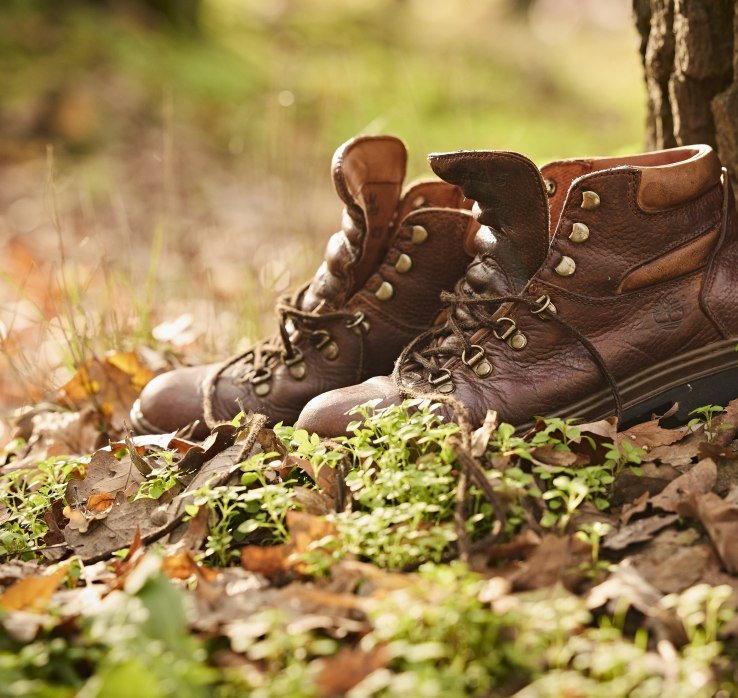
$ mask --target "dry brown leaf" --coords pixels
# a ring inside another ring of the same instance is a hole
[[[153,372],[141,364],[135,352],[120,354],[111,354],[102,360],[93,358],[78,368],[76,375],[60,389],[60,400],[76,409],[80,409],[91,404],[107,419],[114,430],[120,431],[128,419],[130,407],[142,389],[153,376]]]
[[[688,435],[691,431],[690,427],[685,426],[674,429],[667,429],[660,426],[660,419],[658,418],[644,423],[636,425],[620,433],[619,438],[621,441],[625,439],[634,447],[641,448],[649,452],[656,448],[671,445],[680,441]]]
[[[299,572],[305,572],[307,567],[301,558],[302,554],[307,552],[322,539],[336,533],[336,529],[334,525],[323,518],[303,512],[288,511],[286,521],[290,536],[290,541],[284,544],[272,546],[260,546],[252,545],[242,548],[241,555],[242,566],[249,571],[260,573],[269,578],[273,579],[291,570]]]
[[[100,512],[104,512],[112,507],[115,497],[112,493],[97,493],[91,495],[88,499],[85,505],[88,511]]]
[[[629,503],[646,495],[654,496],[660,493],[671,482],[681,476],[681,472],[670,465],[658,465],[647,461],[641,468],[640,475],[629,469],[624,469],[616,479],[611,500],[613,505],[617,505]]]
[[[648,492],[643,492],[639,497],[629,504],[625,505],[622,510],[619,518],[621,525],[626,525],[630,520],[634,516],[645,511],[649,505],[650,493]]]
[[[269,579],[276,579],[288,571],[290,567],[289,560],[294,548],[288,544],[282,544],[273,546],[265,546],[249,545],[241,549],[241,563],[244,569],[263,575]]]
[[[317,477],[309,460],[296,456],[293,454],[288,454],[284,460],[284,465],[288,468],[297,467],[306,473],[319,487],[324,492],[331,497],[336,497],[339,491],[339,477],[336,469],[327,466],[319,467]]]
[[[589,457],[580,453],[564,450],[557,450],[551,443],[531,449],[531,455],[537,462],[552,466],[567,467],[577,467],[587,465],[590,461]]]
[[[662,593],[678,593],[704,580],[707,568],[718,563],[711,546],[697,542],[701,534],[692,528],[681,532],[670,527],[659,533],[641,550],[629,557],[641,576]]]
[[[318,490],[302,487],[294,487],[295,500],[302,506],[306,513],[317,516],[324,516],[335,511],[335,503],[333,498]]]
[[[369,651],[363,651],[357,648],[345,647],[330,658],[322,660],[320,672],[317,677],[317,684],[322,696],[342,696],[375,671],[387,665],[389,661],[389,656],[384,646],[378,646]]]
[[[162,568],[163,572],[173,579],[186,580],[193,576],[200,580],[211,582],[218,576],[218,571],[211,568],[205,567],[196,562],[192,554],[188,551],[184,551],[173,555],[164,557],[162,563]]]
[[[634,522],[623,526],[618,530],[606,536],[602,546],[608,549],[616,551],[623,550],[631,545],[644,542],[649,540],[658,532],[678,520],[679,516],[675,514],[664,516],[655,516],[639,519]]]
[[[734,502],[724,500],[711,491],[703,494],[695,493],[678,507],[679,513],[684,516],[688,516],[699,519],[707,532],[726,570],[734,574],[738,573],[738,507]]]
[[[68,563],[59,567],[48,575],[32,575],[16,581],[0,595],[0,608],[8,612],[19,611],[40,612],[44,611],[55,591],[66,575],[69,567]]]
[[[729,403],[724,412],[716,416],[713,422],[713,426],[714,436],[711,443],[717,446],[722,447],[728,446],[735,439],[738,432],[738,398]]]
[[[672,444],[654,447],[641,458],[645,462],[659,462],[669,464],[675,467],[680,468],[688,465],[696,459],[700,443],[704,442],[706,438],[703,428],[698,428],[697,430],[689,434],[681,440]]]
[[[710,491],[715,484],[717,477],[717,468],[715,462],[711,459],[703,459],[688,471],[667,485],[659,494],[652,498],[651,503],[653,507],[672,512],[676,512],[680,504],[688,499],[689,495],[699,495]]]
[[[579,565],[587,560],[590,554],[590,547],[578,538],[574,536],[558,536],[554,534],[547,534],[542,539],[540,544],[522,566],[512,574],[511,580],[515,589],[522,590],[530,590],[551,586],[560,581],[568,590],[574,588],[584,576],[579,570]]]
[[[471,442],[471,450],[472,456],[479,458],[485,454],[492,434],[498,426],[498,415],[496,411],[492,410],[488,410],[485,416],[482,426],[475,430],[472,435]]]
[[[312,515],[308,513],[296,511],[288,511],[286,519],[292,542],[296,552],[301,553],[308,551],[313,544],[326,537],[336,534],[336,528],[334,524],[321,517]]]

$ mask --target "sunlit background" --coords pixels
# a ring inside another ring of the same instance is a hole
[[[328,235],[338,227],[341,212],[328,173],[333,150],[353,134],[385,132],[401,136],[410,148],[410,177],[427,175],[426,153],[445,149],[492,148],[519,150],[541,164],[553,158],[638,151],[642,145],[645,98],[629,0],[81,0],[4,0],[0,9],[0,221],[4,247],[0,268],[0,329],[3,358],[0,404],[6,407],[37,398],[69,377],[72,367],[90,353],[148,345],[194,360],[220,357],[271,330],[273,298],[313,273]]]

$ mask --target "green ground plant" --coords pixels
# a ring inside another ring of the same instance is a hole
[[[329,475],[346,489],[346,507],[323,518],[336,528],[302,553],[301,575],[330,581],[334,563],[353,558],[392,570],[420,569],[398,588],[367,600],[363,607],[370,630],[357,639],[357,652],[382,655],[382,663],[349,691],[349,698],[389,697],[401,694],[446,697],[513,695],[525,698],[566,694],[594,696],[711,696],[721,689],[727,697],[738,695],[729,680],[721,684],[721,673],[727,670],[723,631],[734,615],[730,588],[700,585],[659,600],[659,612],[673,616],[685,643],[679,648],[641,629],[631,635],[624,607],[593,617],[584,600],[558,587],[513,596],[502,578],[484,578],[460,562],[446,563],[458,545],[459,426],[440,419],[437,405],[422,400],[382,409],[370,404],[358,409],[351,437],[322,442],[301,431],[279,425],[274,431],[282,447],[250,457],[240,465],[237,484],[201,487],[186,510],[189,520],[207,510],[209,531],[200,556],[213,567],[231,567],[244,543],[271,545],[291,542],[287,513],[302,510],[298,488],[320,490],[303,469],[284,465],[309,462],[314,476]],[[322,696],[324,662],[339,653],[343,643],[318,628],[295,626],[289,608],[262,610],[228,628],[228,641],[195,639],[186,629],[196,616],[184,588],[175,586],[162,573],[161,550],[149,551],[121,587],[97,602],[82,618],[74,639],[63,627],[64,609],[53,610],[34,640],[25,642],[0,634],[0,683],[8,696],[38,695],[42,698],[115,698],[134,688],[138,698],[158,698]],[[534,432],[522,436],[504,423],[492,430],[482,461],[487,479],[509,516],[498,542],[511,541],[531,521],[560,535],[573,533],[590,548],[590,558],[578,568],[585,578],[598,579],[612,564],[600,556],[607,524],[575,522],[583,504],[605,509],[613,479],[627,468],[637,472],[643,452],[625,444],[605,446],[602,463],[573,467],[550,464],[551,453],[572,457],[576,448],[595,446],[576,424],[559,420],[543,420]],[[85,468],[85,461],[56,457],[27,470],[6,474],[0,482],[6,507],[15,507],[15,524],[2,523],[1,533],[17,533],[14,545],[33,550],[44,533],[42,513],[51,500],[63,503],[64,483]],[[495,506],[473,485],[468,491],[465,534],[475,542],[495,527]],[[177,488],[171,456],[156,455],[164,471],[153,468],[139,490],[150,496]],[[248,660],[237,667],[218,666],[225,647]],[[85,577],[83,566],[76,561],[70,583]]]

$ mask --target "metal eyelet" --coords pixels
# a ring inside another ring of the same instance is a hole
[[[418,196],[412,201],[413,208],[417,209],[421,208],[426,205],[427,201],[425,197],[423,196]]]
[[[527,346],[528,342],[526,335],[519,331],[517,331],[506,341],[509,347],[516,351],[521,351]]]
[[[578,243],[582,243],[588,240],[590,234],[588,226],[584,224],[579,222],[575,222],[572,227],[571,234],[570,232],[569,239],[573,242]]]
[[[412,227],[411,242],[416,245],[423,244],[427,239],[429,234],[426,228],[417,224]]]
[[[302,380],[306,377],[307,369],[301,349],[296,349],[294,355],[290,358],[285,359],[284,362],[287,367],[290,374],[295,380]]]
[[[547,195],[549,198],[554,196],[556,192],[557,188],[556,182],[552,179],[544,179],[545,186]]]
[[[363,311],[357,311],[353,320],[347,322],[346,327],[354,330],[358,334],[360,334],[361,330],[360,328],[363,328],[364,332],[369,332],[370,328],[370,324],[366,319],[365,315]]]
[[[262,397],[268,394],[271,390],[271,386],[269,382],[273,373],[270,368],[266,367],[255,372],[250,381],[254,387],[254,393],[258,396]]]
[[[381,301],[388,301],[392,299],[394,295],[394,288],[388,281],[383,281],[375,293],[376,298]]]
[[[576,270],[576,263],[574,259],[568,256],[564,255],[554,269],[554,270],[559,276],[566,277],[572,276]]]
[[[496,324],[508,323],[507,329],[501,334],[494,330],[493,334],[496,339],[503,341],[507,341],[517,330],[516,322],[512,318],[506,317],[502,317],[498,319]]]
[[[582,199],[581,208],[587,210],[594,210],[598,208],[601,202],[599,195],[593,191],[584,191],[582,194]]]
[[[394,266],[395,269],[398,273],[403,274],[408,272],[412,269],[413,263],[412,258],[408,255],[403,253],[399,255],[399,256]]]
[[[462,362],[473,370],[478,377],[485,378],[489,376],[493,371],[493,367],[491,363],[487,358],[484,349],[479,345],[471,345],[463,350],[461,356]],[[470,357],[466,354],[471,349],[475,353]]]
[[[539,317],[539,319],[546,321],[548,318],[543,314],[547,311],[552,314],[556,314],[557,310],[550,297],[548,294],[545,294],[534,301],[541,306],[530,311]]]
[[[325,330],[319,330],[313,333],[313,337],[321,337],[318,341],[313,341],[315,348],[321,352],[327,360],[332,361],[338,357],[340,353],[339,347],[330,334],[330,333]]]
[[[435,377],[432,375],[428,377],[429,384],[435,388],[438,393],[445,394],[449,394],[455,391],[455,386],[452,380],[452,375],[450,369],[440,369]]]

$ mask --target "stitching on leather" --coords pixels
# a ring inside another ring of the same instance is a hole
[[[710,233],[720,222],[718,218],[713,223],[691,236],[685,239],[681,238],[665,248],[661,253],[642,262],[635,264],[624,271],[620,278],[620,285],[624,282],[627,277],[635,271],[652,263],[664,257],[668,254],[693,243],[703,236]],[[700,268],[706,267],[707,263],[701,267]]]
[[[551,290],[556,294],[574,302],[583,303],[590,305],[617,304],[627,300],[638,299],[652,295],[654,289],[667,286],[671,284],[682,283],[686,280],[690,280],[704,274],[705,267],[702,268],[688,274],[662,282],[653,286],[649,287],[649,290],[640,290],[622,294],[616,297],[593,297],[580,295],[563,289],[539,278],[534,280],[534,288],[536,284],[544,286]]]

